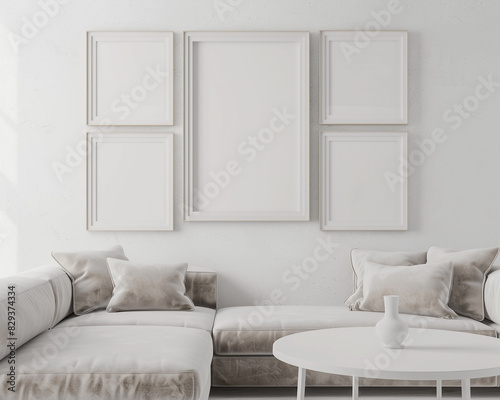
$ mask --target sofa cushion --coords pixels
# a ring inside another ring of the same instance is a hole
[[[383,313],[350,311],[347,307],[325,306],[281,306],[269,307],[248,306],[223,308],[217,311],[213,330],[215,355],[272,355],[272,346],[276,340],[287,335],[310,330],[343,327],[367,327],[374,326],[383,317]],[[401,314],[401,318],[407,322],[410,327],[417,327],[465,332],[472,332],[495,337],[495,330],[480,322],[460,316],[455,319],[446,319],[405,314]]]
[[[355,293],[345,300],[344,304],[348,306],[354,303],[358,300],[363,297],[363,284],[365,267],[367,262],[372,262],[383,265],[392,266],[407,266],[418,265],[426,263],[427,256],[427,252],[391,252],[367,250],[353,249],[351,252],[351,265],[353,269],[355,278]]]
[[[128,325],[155,326],[165,326],[195,328],[205,330],[211,332],[215,316],[215,310],[203,307],[195,307],[194,311],[145,311],[135,312],[135,311],[115,313],[109,313],[104,310],[100,310],[92,313],[80,316],[73,315],[60,322],[56,327],[91,326],[105,326]]]
[[[4,358],[10,351],[10,342],[6,338],[11,337],[16,338],[15,342],[17,349],[21,346],[37,335],[51,328],[54,320],[55,310],[55,303],[54,294],[50,283],[41,279],[21,276],[17,275],[12,277],[0,279],[0,359]],[[14,297],[9,292],[9,288],[15,284],[14,293]]]
[[[120,245],[116,245],[106,250],[98,251],[62,252],[52,252],[52,256],[71,277],[73,290],[73,312],[78,315],[82,315],[98,309],[106,308],[112,295],[113,287],[106,262],[106,258],[112,258],[128,260],[125,255],[123,249]]]
[[[454,311],[461,315],[481,321],[485,318],[484,303],[484,287],[487,274],[495,260],[499,249],[495,248],[476,249],[461,251],[456,251],[438,247],[430,247],[427,253],[427,262],[451,262],[454,267],[453,285],[449,305]]]
[[[447,305],[449,300],[453,281],[453,266],[449,262],[408,266],[386,266],[370,262],[366,262],[363,287],[363,297],[350,306],[351,310],[383,312],[385,308],[384,295],[395,295],[399,297],[399,312],[403,313],[436,317],[454,318],[458,315]]]
[[[37,278],[41,279],[50,283],[54,294],[55,302],[55,313],[53,322],[51,327],[55,326],[55,325],[68,315],[72,313],[72,288],[71,279],[67,273],[58,265],[47,265],[31,269],[20,274],[22,276]]]
[[[17,352],[17,362],[16,400],[99,400],[121,400],[208,399],[210,387],[210,366],[212,358],[212,343],[210,334],[204,330],[170,327],[130,326],[86,326],[88,327],[56,328],[36,337]],[[7,394],[7,359],[0,362],[0,391]]]
[[[107,262],[113,285],[113,295],[107,307],[108,312],[160,310],[169,311],[186,311],[195,309],[191,299],[184,294],[186,290],[184,281],[188,263],[139,263],[109,258]]]

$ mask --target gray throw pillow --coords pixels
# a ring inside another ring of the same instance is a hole
[[[426,252],[393,252],[366,250],[353,249],[351,252],[351,263],[355,276],[355,293],[345,300],[344,304],[351,308],[354,303],[363,296],[363,285],[365,266],[367,262],[371,262],[389,266],[410,266],[414,265],[425,264],[427,255]]]
[[[454,280],[449,305],[454,311],[461,315],[481,321],[485,318],[484,303],[484,286],[487,274],[496,259],[498,252],[498,248],[475,249],[462,251],[456,251],[438,247],[431,247],[427,253],[427,258],[428,262],[451,262],[454,268]]]
[[[191,299],[185,295],[186,290],[184,281],[188,263],[164,264],[145,264],[135,263],[109,258],[107,261],[114,288],[112,297],[107,308],[108,312],[151,310],[185,311],[194,309],[194,305]]]
[[[449,300],[453,281],[453,266],[448,262],[410,266],[388,266],[367,262],[365,266],[363,292],[363,297],[354,303],[353,309],[363,311],[384,312],[384,295],[399,295],[399,309],[400,313],[421,315],[434,317],[455,318],[456,314],[447,304]]]
[[[82,315],[98,309],[102,309],[106,307],[112,295],[113,287],[106,263],[106,259],[110,257],[124,260],[128,260],[125,255],[123,249],[120,245],[116,245],[107,250],[99,251],[63,252],[52,252],[53,257],[63,269],[67,271],[72,280],[73,292],[73,312],[77,315]]]

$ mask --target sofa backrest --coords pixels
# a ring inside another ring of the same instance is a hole
[[[191,298],[196,306],[205,307],[215,309],[217,308],[217,276],[216,272],[202,267],[192,267],[190,266],[187,271],[185,281],[186,291],[186,295]]]
[[[56,314],[52,327],[67,316],[73,312],[72,299],[72,283],[70,278],[64,270],[58,265],[52,265],[35,268],[22,273],[19,276],[28,276],[37,278],[48,281],[51,285],[54,292],[56,303]],[[185,281],[186,293],[193,301],[196,306],[211,308],[216,310],[217,302],[217,275],[215,271],[201,267],[190,266],[187,271]]]
[[[39,334],[49,329],[53,326],[56,311],[54,294],[51,284],[47,281],[37,278],[17,275],[17,276],[0,279],[0,359],[2,359],[16,348],[18,348]]]
[[[55,307],[54,317],[50,328],[54,327],[54,326],[67,316],[73,313],[72,296],[72,283],[70,278],[66,272],[57,264],[42,266],[20,273],[18,276],[25,277],[30,277],[40,279],[49,283],[50,284],[54,295]]]

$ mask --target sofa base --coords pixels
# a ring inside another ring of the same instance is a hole
[[[0,390],[4,393],[8,393],[8,388],[14,386],[16,400],[163,400],[208,400],[210,387],[210,365],[213,353],[210,333],[201,329],[159,326],[117,326],[90,326],[55,328],[41,334],[17,350],[16,357],[16,374],[13,380],[8,379],[9,364],[7,357],[0,362]]]
[[[274,387],[278,386],[285,387],[297,386],[297,379],[298,371],[297,367],[284,363],[271,356],[240,357],[236,356],[214,356],[212,364],[212,386],[217,387]],[[352,378],[348,376],[329,374],[313,371],[307,371],[306,386],[351,386]],[[360,378],[360,386],[394,386],[405,387],[420,386],[435,387],[436,381],[394,380]],[[497,377],[484,378],[470,380],[473,387],[497,387]],[[443,386],[460,387],[460,381],[443,381]]]

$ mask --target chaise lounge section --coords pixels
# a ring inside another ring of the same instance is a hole
[[[213,354],[211,333],[216,307],[216,274],[208,270],[192,269],[187,273],[185,282],[187,291],[196,306],[194,311],[151,311],[108,313],[102,310],[79,316],[72,315],[71,281],[63,269],[57,266],[49,266],[36,269],[14,277],[0,280],[1,287],[15,286],[15,310],[18,324],[12,332],[16,332],[16,350],[9,359],[7,343],[2,343],[0,370],[1,375],[0,388],[10,398],[18,400],[60,400],[103,399],[130,400],[140,398],[144,400],[171,399],[208,399],[210,388],[210,368]],[[6,292],[2,292],[0,318],[2,327],[8,327],[7,303],[8,297]],[[15,367],[14,380],[7,374]],[[3,331],[2,342],[9,332]]]

